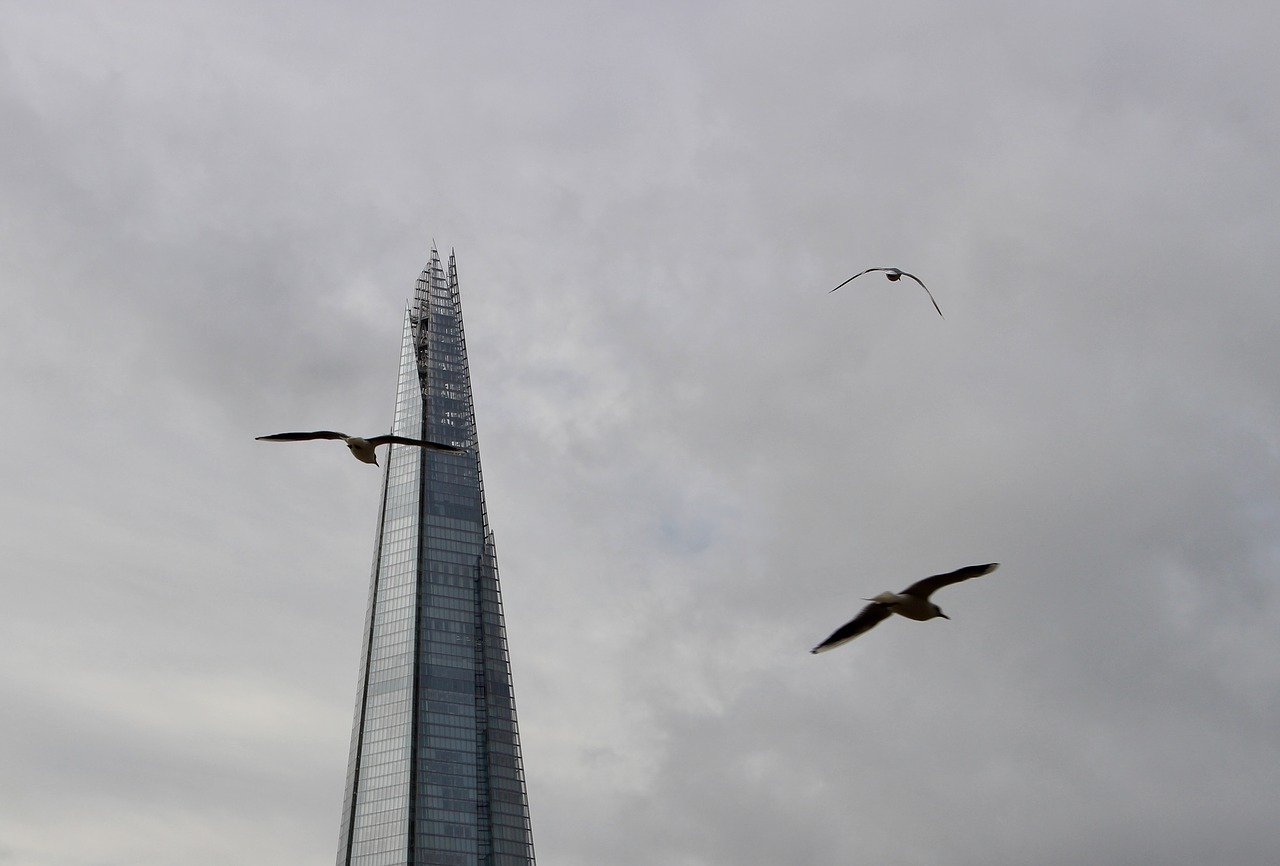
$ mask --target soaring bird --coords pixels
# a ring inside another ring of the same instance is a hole
[[[897,268],[870,268],[861,272],[846,280],[830,291],[835,291],[847,284],[858,277],[867,273],[880,271],[884,272],[887,279],[891,281],[898,281],[905,276],[910,278],[920,284],[925,290],[940,316],[942,316],[940,308],[937,304],[930,291],[920,279],[914,275],[903,271]]]
[[[864,600],[871,602],[852,620],[839,628],[821,643],[810,651],[815,654],[829,650],[848,642],[867,631],[894,613],[920,622],[939,617],[950,619],[937,605],[929,601],[929,596],[935,591],[946,586],[990,573],[998,567],[998,562],[965,567],[949,573],[928,577],[918,581],[899,593],[885,591],[872,598]]]
[[[383,435],[367,438],[347,435],[343,433],[331,431],[314,431],[312,432],[292,432],[256,437],[259,441],[296,441],[320,439],[336,439],[343,440],[355,458],[367,464],[378,465],[375,450],[380,445],[391,443],[422,447],[427,449],[448,452],[465,452],[465,448],[395,435]]]

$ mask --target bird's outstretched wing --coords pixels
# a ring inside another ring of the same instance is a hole
[[[885,271],[889,268],[876,267],[867,269],[849,278],[830,291],[833,292],[846,285],[853,280],[867,273],[878,271]]]
[[[461,447],[440,443],[394,435],[383,435],[372,437],[367,440],[374,447],[389,443],[417,446],[432,450],[436,450],[456,453],[463,452],[467,449]]]
[[[998,568],[998,563],[968,566],[949,573],[932,576],[918,581],[905,589],[903,593],[923,600],[927,599],[932,592],[946,586],[990,573]]]
[[[872,602],[865,607],[855,618],[838,629],[822,642],[810,651],[814,654],[830,650],[851,640],[867,631],[891,615],[890,605],[879,602]]]
[[[914,275],[906,272],[901,272],[902,276],[906,276],[909,277],[918,283],[925,290],[940,316],[944,315],[941,312],[941,311],[930,291],[920,279]]]
[[[315,431],[311,432],[292,432],[256,437],[256,440],[271,441],[296,441],[322,439],[347,439],[346,434],[332,431]]]

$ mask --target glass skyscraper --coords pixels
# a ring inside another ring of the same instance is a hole
[[[337,859],[338,866],[532,866],[534,858],[493,538],[487,520],[455,261],[451,252],[446,272],[434,247],[405,316],[393,434],[467,447],[463,454],[392,444],[387,455]]]

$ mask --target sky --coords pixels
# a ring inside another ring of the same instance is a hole
[[[387,431],[393,410],[403,309],[431,249],[456,250],[490,520],[496,536],[535,847],[544,865],[696,866],[1153,863],[1271,865],[1280,851],[1280,377],[1279,117],[1274,52],[1280,9],[1271,3],[761,2],[616,3],[0,2],[0,405],[8,440],[0,460],[0,866],[307,866],[334,859],[381,476],[333,443],[265,444],[253,437],[288,430]],[[984,561],[1001,569],[935,595],[951,621],[894,619],[830,654],[807,652],[877,592]],[[916,273],[938,298],[940,318],[918,286],[867,274],[832,295],[830,288],[867,267]]]

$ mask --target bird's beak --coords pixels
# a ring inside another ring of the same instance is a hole
[[[949,620],[951,618],[944,613],[940,611],[939,610],[938,615],[939,617],[944,618]]]

